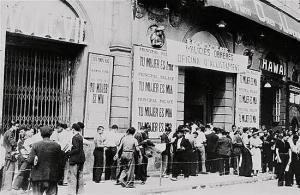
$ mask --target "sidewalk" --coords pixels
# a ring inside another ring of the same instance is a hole
[[[99,183],[97,184],[93,182],[88,178],[85,187],[85,191],[84,195],[98,195],[99,193],[103,194],[118,195],[133,195],[131,194],[142,195],[159,194],[164,192],[181,191],[194,189],[201,188],[211,188],[237,184],[258,182],[259,181],[264,181],[274,179],[274,174],[263,173],[256,177],[246,178],[248,177],[241,177],[234,175],[219,176],[218,174],[214,174],[200,175],[196,177],[191,177],[187,180],[179,178],[178,181],[172,181],[168,178],[162,178],[161,185],[160,187],[160,177],[149,177],[145,185],[141,185],[139,181],[135,183],[135,188],[130,189],[128,188],[123,188],[118,185],[114,185],[115,181],[105,181],[105,183]],[[67,195],[67,186],[60,186],[58,195]]]

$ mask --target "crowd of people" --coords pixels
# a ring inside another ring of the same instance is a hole
[[[251,128],[238,128],[234,125],[228,130],[214,127],[210,124],[204,125],[198,122],[194,122],[184,125],[180,125],[174,132],[171,126],[167,126],[160,138],[161,143],[156,143],[164,146],[161,152],[162,166],[161,175],[174,181],[181,175],[187,179],[191,176],[196,176],[200,174],[217,173],[221,176],[230,174],[230,167],[233,174],[246,177],[254,177],[263,172],[275,173],[278,179],[278,186],[292,186],[296,177],[296,185],[300,186],[300,147],[299,132],[287,131],[278,128],[267,130],[263,125],[261,129]],[[58,123],[54,129],[46,126],[35,129],[29,129],[20,126],[17,122],[13,122],[8,130],[1,137],[1,153],[5,153],[5,158],[1,158],[1,190],[16,192],[20,191],[25,192],[32,188],[33,194],[57,194],[58,189],[57,185],[68,185],[68,194],[82,194],[84,185],[83,176],[83,169],[86,158],[83,145],[91,145],[92,141],[84,139],[82,133],[85,125],[81,122],[75,123],[70,127],[63,123]],[[117,185],[128,188],[134,187],[134,182],[139,181],[142,185],[146,183],[148,175],[147,171],[148,161],[152,154],[149,150],[154,147],[153,139],[149,139],[150,126],[146,124],[139,131],[132,127],[127,130],[125,134],[119,133],[117,124],[106,130],[103,126],[98,126],[93,141],[94,149],[93,153],[94,159],[92,180],[96,183],[101,183],[107,180],[115,180]]]
[[[93,176],[92,180],[96,183],[100,183],[106,180],[116,180],[118,185],[129,188],[134,187],[134,180],[140,180],[141,184],[145,184],[147,177],[147,168],[149,155],[146,151],[146,147],[154,145],[148,136],[149,126],[143,126],[139,132],[130,127],[125,134],[118,133],[118,126],[114,125],[106,131],[103,126],[98,126],[93,141],[85,140],[82,135],[84,124],[80,122],[74,124],[70,127],[62,123],[58,123],[54,129],[50,127],[46,126],[35,129],[29,129],[20,126],[18,122],[13,122],[10,127],[1,138],[2,148],[1,153],[6,155],[1,164],[1,190],[14,193],[25,192],[32,188],[33,194],[43,194],[44,191],[47,194],[57,194],[57,185],[68,185],[68,194],[82,194],[84,185],[83,178],[83,169],[85,161],[84,145],[94,145],[93,157],[94,155]]]
[[[1,137],[2,149],[1,153],[2,157],[1,162],[1,190],[9,194],[16,194],[26,192],[31,188],[34,195],[41,195],[45,192],[47,194],[57,194],[58,190],[57,184],[64,185],[68,184],[68,194],[78,194],[82,192],[83,186],[83,167],[85,160],[85,154],[83,148],[83,144],[89,141],[83,139],[81,133],[84,127],[83,122],[74,123],[69,129],[66,124],[58,123],[56,129],[46,126],[40,127],[36,129],[30,129],[20,126],[18,122],[12,122],[11,127]]]
[[[294,183],[294,175],[296,179],[296,185],[300,188],[300,142],[299,137],[300,131],[287,131],[281,128],[276,128],[267,130],[263,124],[262,129],[252,128],[238,128],[234,125],[228,130],[214,127],[210,124],[205,125],[196,122],[192,122],[188,124],[179,126],[173,135],[170,128],[166,128],[165,132],[161,136],[161,143],[166,143],[166,148],[162,153],[163,175],[166,177],[171,177],[172,180],[176,181],[179,174],[183,174],[184,178],[191,176],[195,176],[199,174],[216,173],[218,172],[220,176],[229,174],[232,166],[233,174],[246,177],[252,177],[264,172],[275,173],[278,180],[278,186],[292,186]]]

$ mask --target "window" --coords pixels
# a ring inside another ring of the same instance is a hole
[[[276,92],[275,101],[273,105],[273,121],[276,122],[280,122],[280,107],[281,95],[281,91],[279,88]]]

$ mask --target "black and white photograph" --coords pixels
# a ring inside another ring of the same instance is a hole
[[[0,195],[199,195],[298,195],[300,191],[300,0],[0,0]]]

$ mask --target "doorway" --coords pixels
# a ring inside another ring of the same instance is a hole
[[[198,121],[204,124],[212,123],[212,120],[214,101],[216,93],[220,91],[219,89],[224,90],[225,86],[225,75],[220,72],[198,68],[185,68],[185,85],[184,108],[184,119],[185,123],[194,121]]]
[[[277,124],[274,124],[274,119],[273,115],[274,109],[274,103],[276,99],[276,90],[273,88],[267,88],[263,87],[262,89],[261,108],[261,125],[265,125],[268,130]]]

